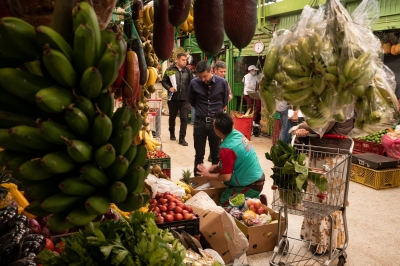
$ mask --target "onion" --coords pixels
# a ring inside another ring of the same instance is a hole
[[[47,216],[39,217],[36,219],[41,226],[44,227],[42,226],[47,226],[47,223],[48,219],[53,215],[49,215]]]
[[[120,217],[118,217],[120,216],[114,213],[113,213],[109,215],[108,214],[107,219],[114,220],[119,220]]]
[[[29,219],[28,226],[31,230],[33,234],[40,234],[41,232],[41,227],[37,220],[33,219]]]
[[[47,238],[49,238],[51,235],[51,233],[48,227],[44,226],[43,225],[41,232],[41,234]]]

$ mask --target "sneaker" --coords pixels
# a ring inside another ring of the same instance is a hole
[[[267,198],[265,194],[261,194],[260,197],[260,199],[261,203],[267,206],[267,202],[268,204],[267,199]]]
[[[173,135],[171,135],[170,137],[170,141],[171,140],[175,141],[176,139],[177,138]]]
[[[180,145],[184,146],[188,146],[188,144],[184,139],[180,139],[179,142]]]
[[[208,157],[208,161],[211,162],[212,162],[211,153]]]
[[[260,127],[260,125],[256,123],[255,122],[254,120],[253,123],[253,127]]]

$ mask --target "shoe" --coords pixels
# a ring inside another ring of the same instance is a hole
[[[254,120],[253,123],[253,127],[260,127],[260,125],[256,123],[255,122]]]
[[[175,141],[176,139],[176,137],[174,136],[170,136],[170,140],[171,140]]]
[[[208,161],[211,162],[212,162],[211,153],[208,157]]]
[[[188,144],[184,139],[180,139],[179,142],[180,145],[184,146],[188,146]]]
[[[260,197],[260,199],[261,203],[267,206],[267,202],[268,204],[267,199],[267,198],[265,194],[261,194]]]

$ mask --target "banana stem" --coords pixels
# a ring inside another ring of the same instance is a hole
[[[72,38],[73,32],[72,16],[72,12],[71,12],[74,5],[76,4],[77,0],[59,0],[55,1],[55,6],[52,17],[50,26],[62,36],[66,41],[70,43]]]

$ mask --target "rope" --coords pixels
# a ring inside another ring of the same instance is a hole
[[[211,65],[212,61],[212,57],[213,59],[212,55],[208,55],[207,65]]]
[[[176,27],[175,28],[175,34],[174,38],[175,46],[178,47],[178,29],[180,28]]]
[[[239,53],[236,59],[236,61],[240,61],[241,59],[241,57],[242,49],[239,49]]]

